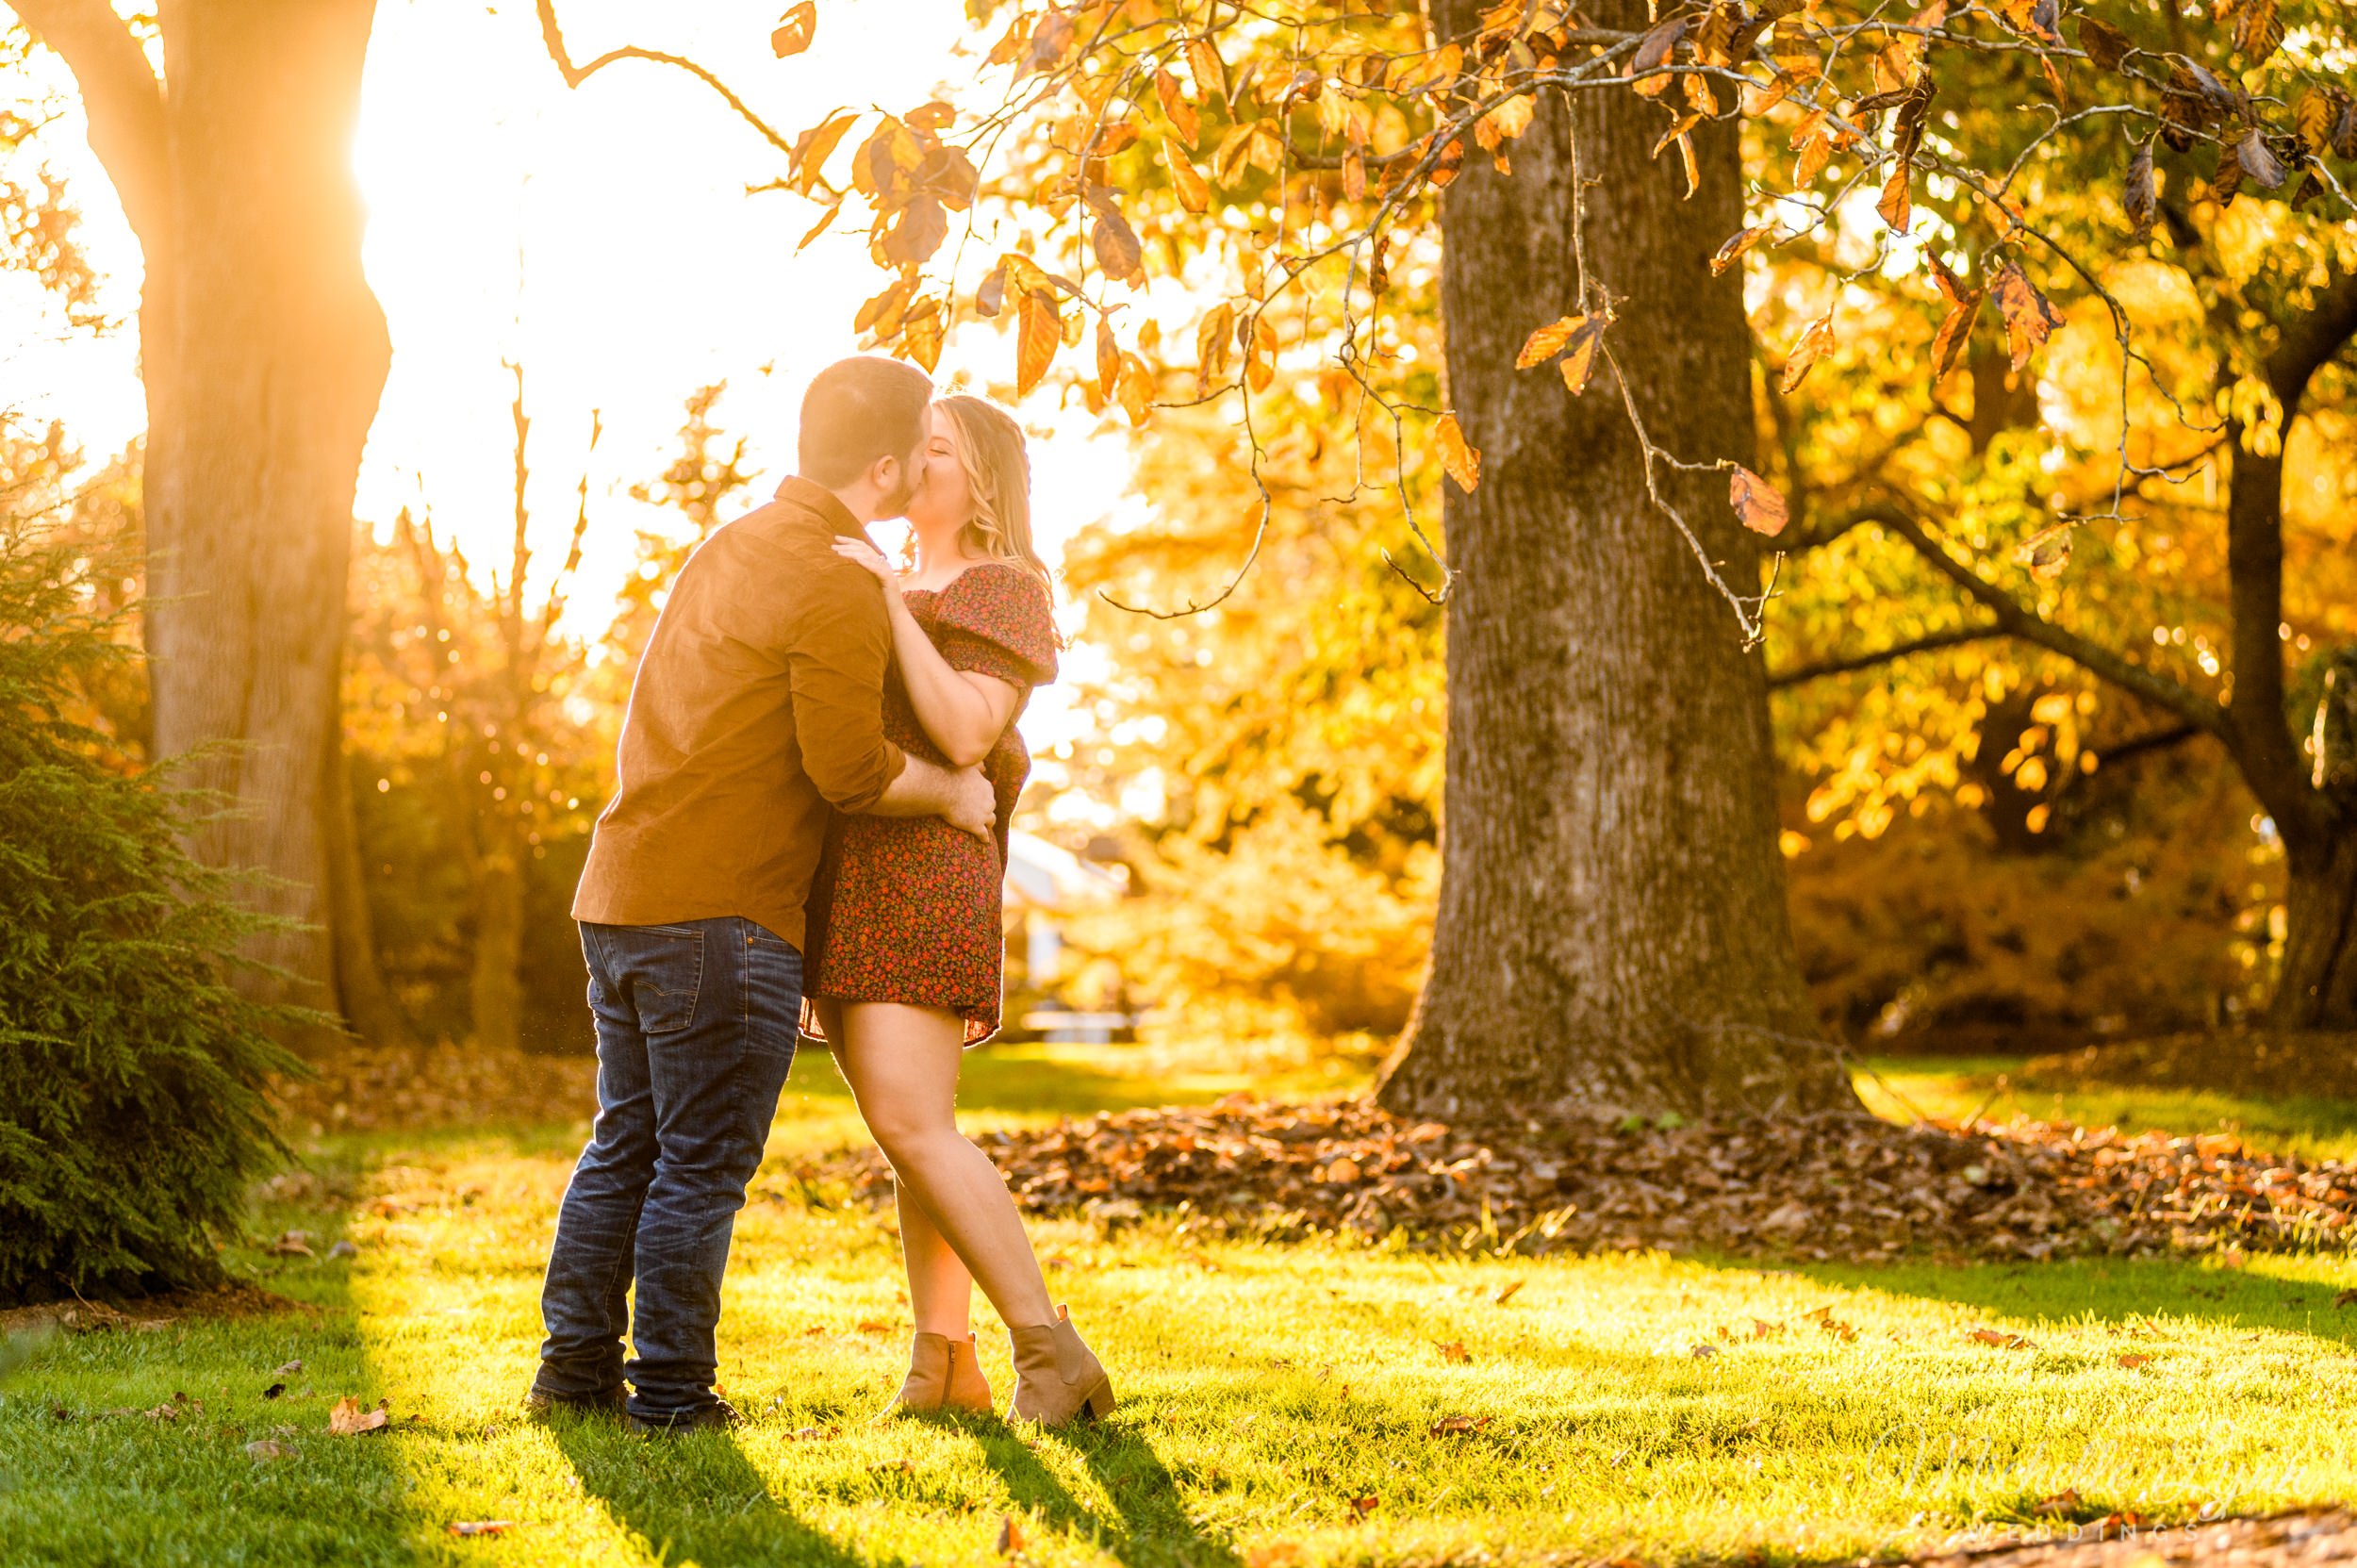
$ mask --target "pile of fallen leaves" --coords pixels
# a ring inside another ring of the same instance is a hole
[[[1277,1236],[1336,1231],[1380,1239],[1398,1230],[1421,1245],[1522,1254],[1658,1246],[1775,1254],[1814,1260],[1886,1258],[1907,1252],[2024,1260],[2077,1253],[2345,1246],[2357,1203],[2357,1169],[2263,1156],[2230,1136],[2131,1135],[2028,1122],[1898,1126],[1860,1116],[1740,1123],[1537,1125],[1481,1131],[1397,1118],[1366,1100],[1302,1105],[1234,1097],[1209,1107],[1115,1112],[1037,1131],[987,1133],[978,1140],[1004,1173],[1020,1205],[1035,1212],[1082,1212],[1109,1225],[1181,1208],[1199,1228]],[[889,1197],[889,1171],[872,1151],[846,1150],[808,1175],[842,1179],[873,1202]]]
[[[2172,1528],[2114,1530],[2090,1527],[2063,1538],[2006,1543],[1918,1560],[1918,1568],[2176,1568],[2180,1565],[2232,1565],[2235,1568],[2303,1568],[2357,1561],[2357,1518],[2342,1508],[2195,1524]]]
[[[319,1131],[391,1130],[429,1126],[461,1126],[545,1120],[553,1115],[587,1119],[596,1112],[596,1061],[587,1054],[557,1055],[443,1045],[411,1049],[353,1048],[310,1062],[311,1078],[273,1080],[272,1091],[292,1128]]]

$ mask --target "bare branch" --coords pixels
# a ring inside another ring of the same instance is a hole
[[[105,167],[127,219],[154,265],[170,234],[164,93],[140,44],[107,0],[8,0],[32,36],[60,55],[75,76],[88,123],[88,142]]]
[[[1915,519],[1895,506],[1878,520],[1917,551],[1932,566],[1995,615],[1998,629],[2073,660],[2093,674],[2168,712],[2203,732],[2226,737],[2231,725],[2224,706],[2168,678],[2136,665],[2118,652],[2048,620],[1955,559],[1926,535]]]
[[[1771,690],[1785,689],[1819,679],[1855,672],[1914,654],[2007,635],[2003,629],[1995,625],[1960,627],[1930,634],[1867,653],[1811,663],[1769,674],[1768,683]]]
[[[587,77],[608,65],[624,59],[636,59],[671,66],[686,72],[712,89],[743,119],[777,149],[791,156],[795,148],[792,140],[781,134],[708,69],[684,57],[631,46],[618,47],[580,65],[573,64],[561,34],[552,0],[536,0],[538,17],[548,53],[569,87],[577,89]]]

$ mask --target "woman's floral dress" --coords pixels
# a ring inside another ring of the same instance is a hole
[[[983,841],[937,818],[835,814],[811,896],[805,944],[806,996],[844,1001],[891,1002],[948,1009],[963,1015],[969,1048],[993,1036],[1000,1023],[1003,946],[1002,893],[1011,817],[1031,764],[1015,726],[1032,689],[1055,680],[1058,639],[1047,587],[1032,572],[1005,563],[984,562],[967,568],[943,590],[906,590],[903,597],[912,615],[952,668],[999,677],[1025,688],[1005,731],[981,766],[997,797],[995,839]],[[917,719],[896,663],[886,677],[882,715],[885,736],[913,757],[949,766]],[[803,1032],[822,1039],[814,1009],[805,1004]]]

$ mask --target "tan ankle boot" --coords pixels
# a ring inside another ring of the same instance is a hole
[[[1064,1308],[1059,1306],[1057,1322],[1046,1325],[1009,1329],[1014,1366],[1018,1378],[1007,1419],[1060,1426],[1084,1413],[1098,1419],[1113,1411],[1115,1401],[1109,1377],[1098,1359],[1079,1337]]]
[[[912,1337],[910,1368],[900,1388],[882,1414],[886,1417],[903,1409],[922,1411],[948,1409],[988,1411],[994,1404],[992,1393],[976,1357],[976,1348],[970,1336],[957,1339],[919,1329]]]

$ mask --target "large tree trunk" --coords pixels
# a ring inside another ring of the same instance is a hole
[[[2357,1030],[2357,832],[2345,831],[2337,836],[2295,848],[2288,844],[2285,945],[2269,1022],[2285,1030]]]
[[[166,224],[148,236],[140,349],[150,423],[144,487],[150,556],[147,622],[158,756],[201,752],[190,777],[221,792],[231,810],[204,829],[196,850],[208,864],[256,868],[255,903],[296,923],[260,939],[255,954],[285,973],[255,980],[258,990],[336,1007],[330,892],[331,801],[322,763],[336,716],[353,498],[361,453],[390,360],[385,319],[360,270],[364,213],[351,166],[353,133],[374,0],[169,0],[161,11],[169,87],[165,115]]]
[[[1459,577],[1447,617],[1448,726],[1442,879],[1430,979],[1379,1094],[1389,1107],[1425,1114],[1763,1114],[1855,1108],[1847,1076],[1821,1035],[1797,970],[1779,852],[1764,666],[1671,521],[1648,502],[1636,437],[1607,369],[1576,399],[1553,370],[1515,371],[1514,358],[1528,330],[1574,305],[1573,131],[1590,190],[1585,220],[1587,260],[1620,303],[1611,338],[1654,440],[1682,459],[1750,458],[1754,426],[1739,277],[1710,278],[1706,259],[1742,223],[1735,128],[1721,124],[1697,135],[1703,189],[1686,201],[1674,154],[1652,162],[1661,108],[1617,90],[1549,101],[1510,152],[1510,178],[1472,154],[1443,200],[1442,302],[1450,402],[1484,461],[1476,491],[1447,493],[1446,542]],[[1756,591],[1757,555],[1728,510],[1726,477],[1660,470],[1660,483],[1738,592]],[[1435,30],[1453,35],[1475,25],[1479,0],[1438,0]],[[1638,0],[1604,0],[1599,25],[1644,26]]]

